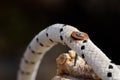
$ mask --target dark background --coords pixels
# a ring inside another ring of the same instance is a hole
[[[80,30],[88,33],[92,41],[102,50],[103,50],[110,59],[117,64],[120,64],[119,53],[119,49],[120,41],[119,37],[120,31],[119,27],[120,25],[120,1],[118,0],[66,0],[9,0],[1,0],[0,3],[0,80],[16,80],[16,76],[19,65],[20,59],[21,58],[26,47],[33,37],[40,31],[48,26],[53,24],[56,23],[62,23],[71,25],[76,27]],[[59,52],[61,54],[60,49],[63,48],[64,50],[69,48],[59,45],[58,50],[57,49],[53,49],[50,54],[46,55],[39,72],[37,79],[46,80],[50,80],[55,74],[56,67],[55,64],[55,57],[57,57]]]

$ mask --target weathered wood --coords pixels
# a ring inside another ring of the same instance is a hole
[[[100,78],[96,75],[91,67],[92,66],[90,66],[79,56],[77,56],[77,60],[76,65],[74,65],[75,57],[76,53],[72,50],[71,50],[67,53],[63,53],[56,59],[57,67],[58,67],[56,76],[51,80],[100,80]]]

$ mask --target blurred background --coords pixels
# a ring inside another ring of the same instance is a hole
[[[26,47],[32,39],[38,32],[42,30],[48,26],[53,24],[56,23],[62,23],[71,25],[76,27],[80,30],[88,33],[93,42],[102,50],[106,53],[106,54],[114,63],[119,64],[120,64],[119,52],[120,38],[119,40],[120,34],[120,28],[119,30],[120,24],[120,1],[118,0],[1,0],[0,3],[0,80],[16,80],[16,77],[17,71],[19,67],[20,59],[22,56],[24,52]],[[56,67],[55,60],[58,55],[63,52],[67,52],[68,48],[61,45],[57,45],[59,46],[53,48],[45,57],[40,68],[38,73],[37,80],[49,80],[55,75]]]

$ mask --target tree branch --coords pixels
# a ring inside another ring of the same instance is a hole
[[[91,65],[90,67],[80,56],[77,56],[77,60],[76,65],[74,65],[75,57],[76,53],[72,50],[71,50],[67,53],[63,53],[56,59],[57,67],[58,67],[56,76],[51,80],[101,80],[94,72],[92,68],[91,69]]]

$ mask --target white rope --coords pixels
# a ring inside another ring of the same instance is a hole
[[[96,45],[91,41],[86,33],[82,32],[75,28],[69,25],[59,24],[55,24],[47,28],[42,31],[37,35],[35,37],[28,46],[24,54],[24,57],[21,59],[20,70],[19,70],[17,79],[20,80],[35,80],[38,69],[40,64],[43,57],[46,52],[47,51],[52,47],[58,43],[66,44],[66,45],[72,49],[86,61],[93,69],[96,74],[103,80],[120,80],[120,70],[115,64],[111,63],[111,61]]]

